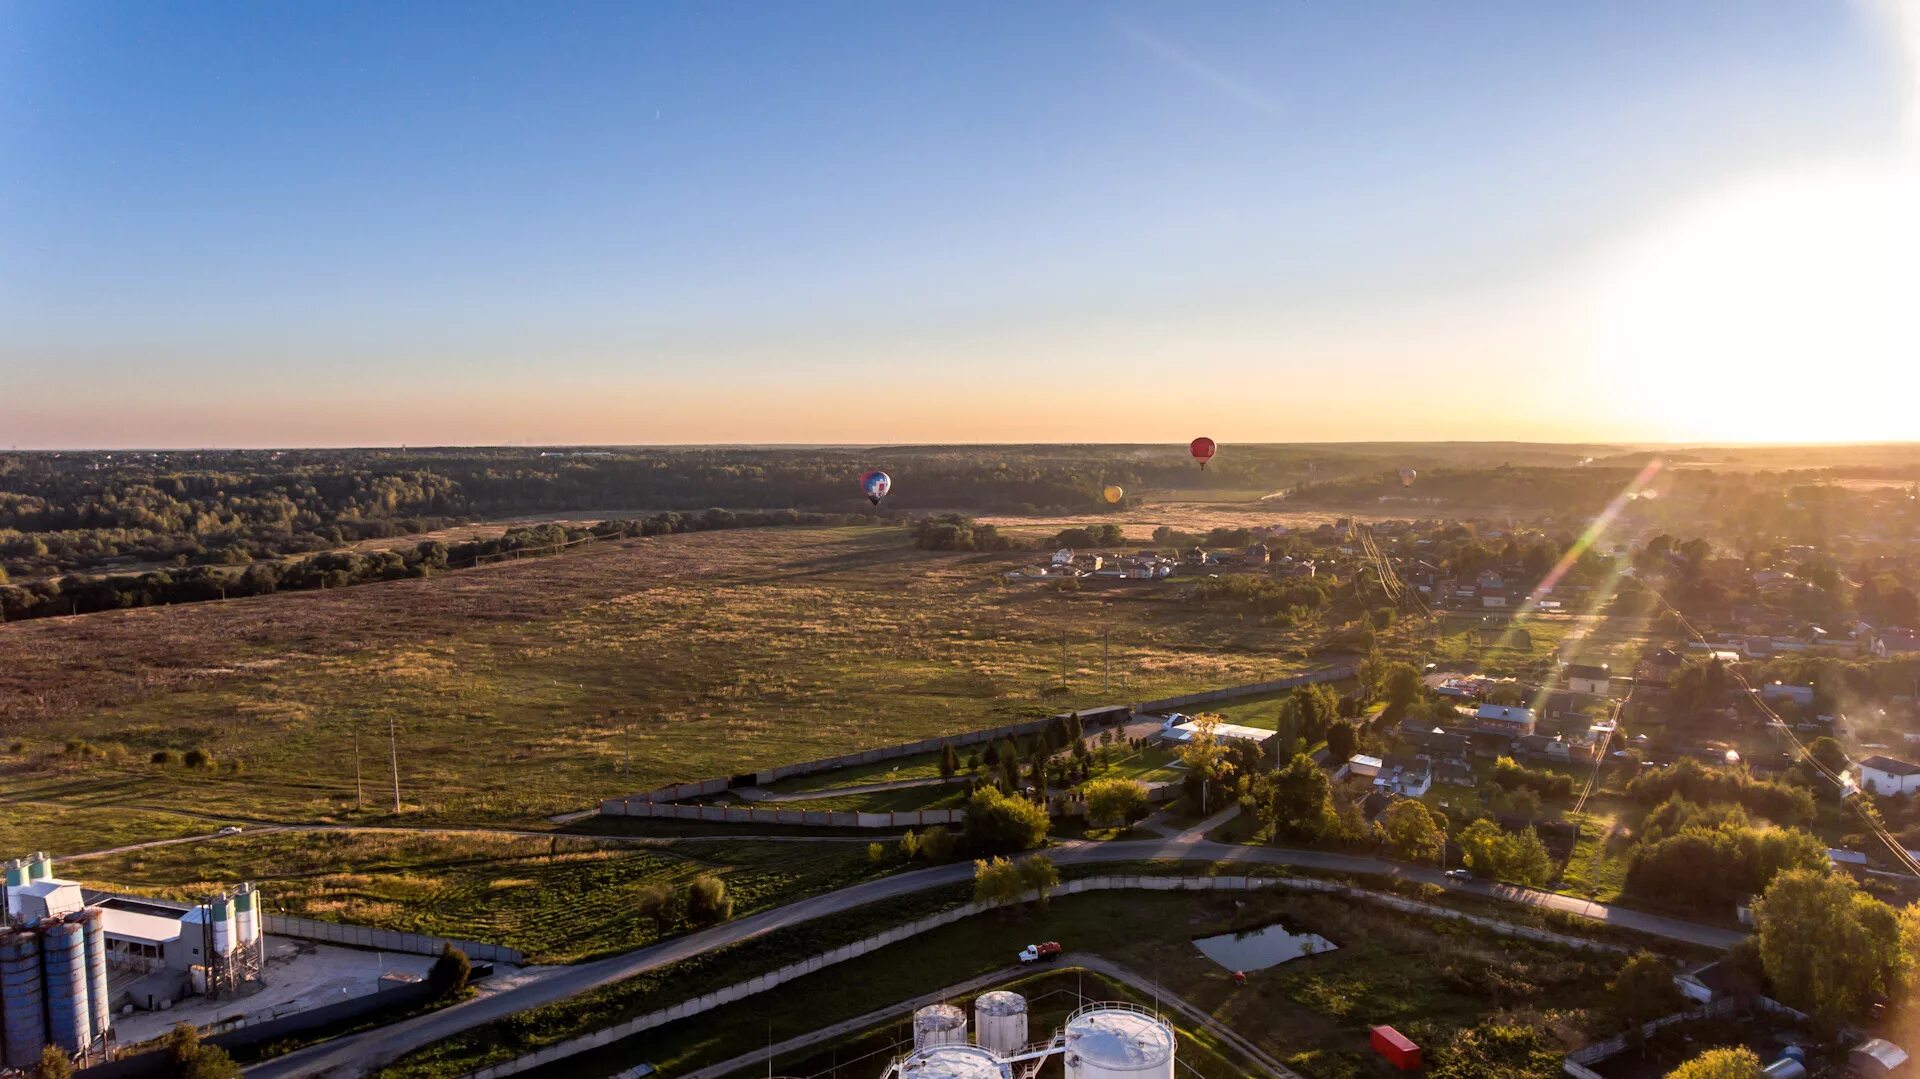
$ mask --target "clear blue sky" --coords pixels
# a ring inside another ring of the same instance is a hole
[[[0,3],[0,445],[1171,439],[1205,429],[1223,438],[1542,437],[1538,407],[1580,380],[1577,301],[1609,246],[1744,178],[1835,160],[1880,160],[1902,142],[1909,103],[1895,37],[1870,7],[1807,0],[1611,3],[922,4],[918,3]],[[1431,373],[1502,404],[1479,432],[1450,431],[1432,417]],[[1563,436],[1652,435],[1621,414]],[[1302,407],[1308,390],[1340,405]]]

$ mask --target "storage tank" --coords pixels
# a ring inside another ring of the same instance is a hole
[[[78,1053],[88,1046],[91,1011],[88,1000],[88,980],[83,926],[68,922],[60,922],[46,928],[42,934],[41,948],[48,1040],[68,1053]]]
[[[4,1062],[7,1066],[24,1069],[36,1067],[43,1049],[46,1045],[38,932],[20,931],[0,932],[0,1027],[4,1032]]]
[[[259,941],[261,934],[257,892],[249,882],[241,886],[234,896],[235,924],[237,944],[242,947],[250,946]]]
[[[104,917],[98,909],[88,909],[69,918],[82,926],[87,967],[87,981],[91,1023],[90,1036],[96,1041],[108,1034],[111,1024],[111,1005],[104,925]]]
[[[1013,1055],[1028,1043],[1028,1005],[1023,995],[1010,991],[1000,990],[982,994],[975,1000],[974,1011],[975,1041],[981,1046],[1004,1057]]]
[[[936,1046],[965,1044],[967,1039],[967,1020],[965,1011],[953,1004],[939,1003],[920,1008],[914,1013],[913,1022],[914,1047],[916,1051]]]
[[[16,890],[27,884],[27,861],[15,859],[4,863],[4,882],[6,893],[5,911],[0,913],[9,916],[17,914],[18,902],[16,895]]]
[[[28,867],[28,883],[52,878],[53,874],[51,858],[44,852],[36,852],[33,856]]]
[[[232,954],[235,946],[233,916],[233,901],[226,893],[220,893],[211,901],[209,914],[212,930],[213,955],[222,957]]]
[[[941,1045],[917,1051],[901,1064],[898,1070],[901,1079],[1007,1079],[1007,1070],[999,1058],[987,1050],[972,1045]]]
[[[1065,1027],[1065,1079],[1174,1079],[1175,1034],[1172,1028],[1155,1015],[1133,1004],[1115,1002],[1090,1005],[1072,1014]]]

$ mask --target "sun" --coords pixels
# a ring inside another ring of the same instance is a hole
[[[1593,369],[1628,424],[1674,441],[1780,442],[1909,440],[1920,436],[1914,401],[1920,381],[1920,242],[1919,177],[1911,167],[1847,164],[1751,179],[1698,201],[1615,251],[1600,271],[1587,339]]]

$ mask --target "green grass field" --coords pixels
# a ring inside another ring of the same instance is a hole
[[[998,575],[1024,556],[918,552],[898,529],[777,529],[663,537],[424,580],[61,620],[73,624],[4,628],[47,636],[84,631],[99,662],[123,667],[186,662],[193,674],[158,673],[96,706],[59,713],[40,726],[111,749],[109,756],[70,762],[55,743],[27,737],[27,755],[0,759],[0,828],[16,824],[19,801],[156,806],[251,819],[365,821],[386,815],[390,723],[408,820],[527,822],[663,783],[722,775],[1091,706],[1277,677],[1309,667],[1310,628],[1288,633],[1183,598],[1181,590],[1072,592],[1004,585]],[[156,750],[211,752],[215,768],[195,771],[146,763]],[[1087,626],[1111,627],[1115,686],[1101,694],[1101,648]],[[479,618],[496,603],[528,606],[513,618]],[[365,809],[355,810],[355,756],[366,787]],[[1060,686],[1061,633],[1068,634],[1068,686]],[[49,700],[79,695],[88,683],[72,683]],[[410,622],[388,631],[399,609]]]
[[[726,879],[737,916],[857,882],[894,868],[870,863],[858,844],[798,844],[744,841],[691,843],[681,847],[650,847],[577,838],[359,832],[287,832],[138,851],[68,862],[59,869],[91,886],[179,899],[195,899],[244,879],[256,882],[268,911],[506,944],[541,962],[570,962],[644,946],[659,938],[658,929],[639,915],[634,901],[642,890],[662,882],[680,888],[702,872]]]

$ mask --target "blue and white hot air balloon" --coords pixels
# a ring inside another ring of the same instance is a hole
[[[859,478],[862,491],[872,504],[877,506],[891,489],[891,478],[885,471],[874,470],[865,473]]]

